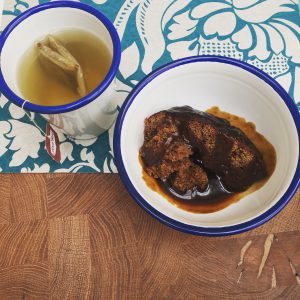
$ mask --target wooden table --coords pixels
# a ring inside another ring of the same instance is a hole
[[[164,299],[300,299],[300,278],[297,274],[300,270],[300,216],[299,191],[282,213],[260,228],[237,236],[218,238],[212,238],[193,236],[178,232],[163,225],[148,215],[129,197],[117,174],[34,174],[18,174],[8,175],[2,174],[0,179],[0,299]],[[265,243],[273,240],[272,244],[265,264],[263,262]],[[257,279],[260,264],[262,271]],[[244,256],[240,263],[241,252]]]

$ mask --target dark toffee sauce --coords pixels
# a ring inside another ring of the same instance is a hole
[[[245,119],[222,111],[218,107],[214,107],[206,111],[209,113],[217,117],[223,118],[230,122],[230,124],[242,130],[246,135],[255,145],[262,155],[267,169],[267,177],[262,180],[255,183],[245,191],[237,193],[229,191],[224,187],[219,177],[208,170],[206,170],[209,179],[207,189],[201,192],[196,188],[189,190],[184,194],[181,194],[175,191],[168,180],[157,180],[148,175],[143,168],[143,178],[149,188],[160,194],[171,203],[180,208],[187,211],[197,213],[210,213],[218,211],[238,201],[247,195],[252,193],[262,187],[268,180],[274,171],[276,163],[276,153],[274,148],[270,142],[263,136],[257,132],[254,124],[246,121]],[[193,162],[201,164],[201,161],[198,161],[196,157]],[[142,166],[143,166],[143,162],[140,156],[139,160]]]

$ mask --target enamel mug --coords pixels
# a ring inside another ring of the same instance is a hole
[[[113,100],[115,77],[120,63],[121,51],[120,41],[117,33],[113,25],[102,13],[90,6],[85,4],[71,1],[56,1],[36,6],[28,10],[13,20],[6,28],[0,36],[0,90],[10,101],[28,111],[42,114],[50,123],[63,130],[66,134],[79,139],[89,139],[98,136],[109,128],[115,120],[117,113],[117,107]],[[38,40],[49,34],[73,28],[84,30],[96,35],[107,47],[111,51],[112,59],[112,64],[105,78],[93,91],[82,98],[69,104],[54,106],[43,106],[31,103],[29,99],[24,99],[19,89],[17,79],[17,74],[20,61],[24,53]]]

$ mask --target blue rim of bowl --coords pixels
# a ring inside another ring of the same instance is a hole
[[[201,227],[186,224],[173,219],[161,213],[155,209],[141,196],[132,183],[127,173],[123,162],[121,150],[121,135],[124,119],[129,108],[141,90],[154,79],[161,74],[173,68],[186,64],[198,62],[213,62],[229,64],[243,69],[253,74],[263,80],[273,88],[279,95],[285,103],[293,118],[299,137],[300,135],[300,116],[297,107],[294,102],[283,88],[271,77],[259,69],[244,62],[229,58],[218,56],[195,56],[193,57],[183,58],[165,65],[146,76],[129,94],[120,111],[116,122],[114,134],[114,148],[115,162],[122,181],[131,196],[144,210],[157,219],[168,226],[183,232],[196,235],[213,236],[221,236],[237,234],[243,232],[253,229],[261,225],[271,219],[285,207],[297,190],[300,180],[300,169],[299,152],[298,155],[298,164],[294,175],[289,187],[279,201],[268,210],[262,214],[246,222],[231,226],[217,227]],[[300,150],[300,140],[298,138],[299,148]]]
[[[0,59],[4,44],[11,32],[26,19],[31,16],[42,11],[49,9],[61,8],[62,7],[77,9],[87,12],[97,18],[106,28],[111,36],[113,47],[113,54],[112,63],[108,73],[102,82],[90,93],[76,101],[69,104],[56,106],[42,106],[27,102],[12,91],[7,84],[3,76],[2,70],[0,64],[0,90],[8,99],[18,106],[23,107],[27,110],[34,112],[46,114],[52,114],[63,113],[75,110],[90,103],[102,94],[115,77],[119,67],[121,55],[121,45],[119,37],[115,28],[111,21],[106,16],[96,9],[86,4],[70,1],[56,1],[39,5],[27,10],[12,21],[9,24],[0,35]]]

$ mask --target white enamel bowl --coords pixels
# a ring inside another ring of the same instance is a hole
[[[169,64],[147,76],[131,93],[122,107],[115,127],[114,148],[116,164],[122,180],[134,200],[153,216],[169,226],[188,233],[217,236],[238,233],[257,227],[273,217],[287,204],[297,189],[299,182],[300,169],[299,164],[299,135],[300,121],[298,111],[293,101],[278,83],[260,70],[245,63],[231,59],[213,56],[186,58]],[[217,105],[220,109],[245,118],[250,121],[255,123],[258,131],[266,137],[275,147],[277,155],[277,163],[274,173],[268,181],[262,188],[220,211],[207,214],[198,214],[185,211],[170,203],[160,195],[148,188],[142,178],[142,169],[138,159],[138,153],[143,141],[144,119],[152,114],[161,110],[184,105],[188,105],[199,110],[204,110]]]

